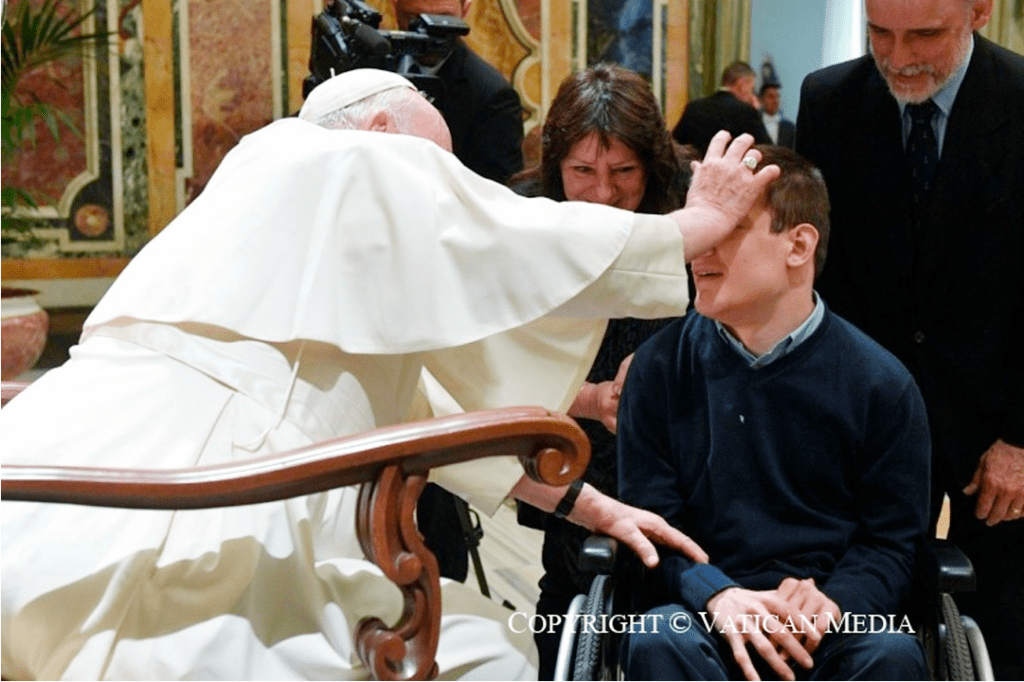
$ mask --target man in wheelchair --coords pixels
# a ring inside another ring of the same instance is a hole
[[[666,327],[637,351],[622,395],[619,416],[619,472],[621,500],[656,512],[697,541],[710,555],[710,564],[699,564],[682,555],[668,556],[644,579],[640,601],[647,613],[622,640],[622,663],[627,679],[681,679],[926,679],[924,652],[902,610],[910,590],[915,555],[928,523],[929,441],[924,404],[911,375],[894,357],[832,311],[812,289],[827,252],[829,203],[821,174],[798,155],[782,148],[762,147],[763,162],[780,165],[782,174],[724,242],[693,260],[697,312]]]

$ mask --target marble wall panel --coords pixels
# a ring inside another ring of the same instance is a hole
[[[539,42],[541,38],[541,4],[540,0],[516,0],[515,5],[518,15],[523,25],[528,33],[534,40]]]
[[[102,259],[124,262],[201,192],[225,154],[245,135],[294,109],[296,76],[302,65],[292,40],[322,6],[321,0],[67,0],[86,10],[96,8],[96,21],[112,33],[110,48],[87,65],[80,60],[54,66],[31,85],[66,110],[84,136],[63,135],[60,144],[52,144],[43,130],[33,157],[3,167],[4,182],[23,182],[49,197],[36,219],[40,241],[30,246],[4,244],[4,257],[36,261]],[[469,45],[512,81],[522,95],[528,115],[527,129],[542,120],[542,104],[568,71],[569,55],[564,56],[571,0],[477,0],[471,5]],[[369,0],[386,16],[381,28],[395,28],[390,0]],[[542,36],[542,3],[548,4],[544,21],[555,27]],[[49,266],[24,271],[60,272]],[[146,59],[154,61],[148,73]]]
[[[129,255],[144,244],[146,232],[145,107],[138,107],[142,69],[137,0],[76,0],[68,10],[95,12],[85,30],[109,32],[110,38],[108,45],[87,47],[80,56],[41,69],[26,79],[25,88],[67,117],[74,128],[62,127],[58,143],[45,130],[37,131],[38,144],[22,153],[16,162],[4,168],[4,182],[36,190],[41,208],[20,215],[31,223],[33,239],[3,243],[4,258],[87,258]],[[125,106],[131,107],[132,114],[126,115]]]
[[[188,105],[185,109],[186,123],[190,130],[192,167],[186,182],[187,202],[201,191],[224,156],[246,134],[262,127],[273,120],[273,55],[272,0],[217,0],[188,0],[189,79]]]
[[[528,35],[517,35],[506,17],[500,2],[475,2],[471,4],[467,21],[472,27],[466,41],[469,46],[489,63],[494,66],[509,80],[513,80],[517,66],[529,55],[533,46],[527,41]]]

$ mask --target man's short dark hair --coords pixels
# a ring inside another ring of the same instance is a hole
[[[727,66],[723,72],[721,82],[723,86],[728,86],[733,84],[739,80],[748,77],[757,77],[751,66],[747,63],[742,61],[735,61]]]
[[[803,223],[814,225],[820,235],[815,254],[815,277],[819,276],[825,264],[830,227],[829,220],[830,205],[826,186],[821,172],[806,159],[788,148],[771,145],[756,145],[755,149],[761,152],[762,160],[758,168],[771,164],[777,165],[781,170],[780,177],[771,183],[766,191],[768,201],[773,213],[771,232],[778,233]]]
[[[781,85],[776,82],[767,82],[761,85],[759,92],[759,97],[763,97],[765,92],[770,89],[774,89],[778,90],[781,89]]]

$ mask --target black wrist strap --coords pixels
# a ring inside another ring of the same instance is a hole
[[[558,504],[553,513],[556,518],[560,519],[564,519],[571,513],[577,499],[584,484],[583,479],[575,479],[569,486],[564,496]]]

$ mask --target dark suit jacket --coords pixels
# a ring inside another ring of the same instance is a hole
[[[523,130],[522,107],[518,94],[499,72],[459,41],[454,51],[437,74],[445,86],[444,92],[435,103],[447,122],[452,135],[454,154],[470,169],[487,178],[503,183],[523,167],[522,152]]]
[[[795,147],[796,133],[796,128],[794,123],[786,118],[780,119],[779,126],[777,145],[792,149]]]
[[[693,144],[701,153],[705,153],[712,137],[720,130],[727,130],[735,137],[743,133],[751,133],[758,144],[772,144],[758,111],[748,104],[739,100],[730,92],[722,90],[702,99],[694,100],[687,104],[683,114],[673,131],[673,138],[681,144]]]
[[[817,165],[825,176],[832,204],[832,233],[827,262],[818,289],[832,308],[882,343],[906,364],[918,380],[928,407],[937,461],[950,490],[967,484],[982,453],[999,437],[1016,446],[1024,446],[1024,107],[1024,58],[975,35],[975,50],[951,112],[931,193],[916,216],[910,197],[897,104],[869,56],[812,73],[803,82],[797,126],[797,150]]]

